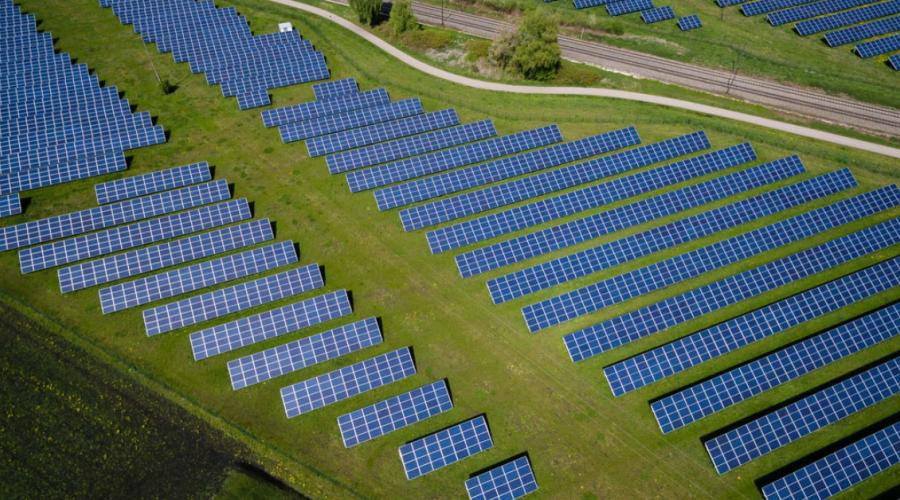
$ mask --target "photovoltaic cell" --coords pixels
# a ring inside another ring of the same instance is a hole
[[[891,66],[893,70],[897,71],[900,70],[900,54],[894,54],[888,58],[889,65]]]
[[[344,400],[354,396],[406,378],[416,374],[416,370],[411,352],[407,346],[330,372],[281,389],[281,396],[287,418],[292,418]]]
[[[465,484],[470,500],[516,499],[539,489],[527,456],[523,456],[479,474],[467,480]]]
[[[676,18],[673,8],[670,6],[663,6],[650,9],[647,9],[641,12],[641,19],[646,24],[650,24]]]
[[[875,4],[861,8],[838,13],[800,22],[794,26],[794,30],[799,34],[804,36],[858,23],[894,14],[900,13],[900,0],[891,0],[891,1]]]
[[[900,34],[890,36],[860,44],[855,46],[854,50],[861,58],[867,58],[898,50],[900,50]]]
[[[581,9],[599,6],[604,5],[611,0],[575,0],[573,1],[575,9]]]
[[[445,381],[441,380],[340,416],[337,421],[345,448],[349,448],[419,422],[452,409],[453,404]]]
[[[0,217],[5,217],[20,214],[22,213],[22,209],[20,197],[18,193],[13,193],[6,195],[0,195]]]
[[[475,163],[561,141],[562,137],[556,124],[544,127],[520,132],[425,155],[398,161],[393,163],[356,172],[352,172],[347,175],[347,181],[351,192],[357,192],[438,172],[469,164]],[[485,124],[490,126],[493,133],[493,124]]]
[[[771,13],[767,15],[767,21],[774,26],[779,26],[787,23],[831,13],[867,4],[872,3],[872,0],[824,0],[800,6]]]
[[[762,492],[766,500],[822,500],[847,489],[891,467],[900,462],[900,421],[888,427],[869,435],[806,466],[762,487]]]
[[[445,109],[435,112],[426,113],[396,120],[379,123],[359,128],[311,138],[306,141],[309,156],[314,157],[325,155],[364,146],[452,126],[459,125],[459,119],[454,109]]]
[[[95,185],[95,191],[98,204],[106,204],[127,199],[182,187],[211,180],[211,172],[207,162],[199,162],[188,165],[174,167],[145,174],[101,183]]]
[[[394,102],[383,106],[362,109],[340,114],[324,116],[302,122],[296,122],[279,126],[279,131],[283,142],[287,143],[373,124],[421,114],[424,110],[418,98],[413,98]]]
[[[826,33],[825,38],[826,42],[830,47],[834,47],[874,37],[893,32],[900,31],[900,16],[888,18],[832,32]]]
[[[22,170],[4,175],[0,175],[0,194],[26,191],[70,182],[87,178],[126,170],[127,166],[125,158],[121,151],[108,152],[85,158],[81,158],[57,165],[27,170]]]
[[[372,317],[246,356],[227,362],[233,390],[237,390],[315,365],[383,342],[377,319]]]
[[[567,335],[563,338],[572,361],[579,361],[653,334],[711,312],[840,265],[867,254],[893,245],[900,241],[900,219],[894,219],[807,249],[665,300]]]
[[[328,82],[316,84],[311,87],[317,100],[324,100],[346,94],[351,94],[359,91],[357,82],[352,77]]]
[[[219,354],[257,343],[350,314],[352,310],[346,290],[339,290],[250,316],[212,327],[191,334],[190,338],[194,359],[198,361]]]
[[[619,396],[690,368],[849,305],[900,285],[900,261],[894,259],[809,290],[622,361],[605,368],[604,372],[614,395]],[[704,393],[703,397],[713,400],[721,394],[725,400],[696,409],[689,418],[667,418],[666,427],[678,427],[732,404],[894,335],[900,331],[884,324],[884,318],[896,317],[900,311],[893,310],[850,323],[781,351],[733,370],[659,403],[660,415],[669,411],[668,400],[691,399],[682,395]],[[872,330],[873,325],[885,326],[884,330]]]
[[[753,16],[791,7],[808,3],[811,1],[809,0],[760,0],[743,4],[741,7],[742,14],[746,16]]]
[[[475,454],[493,447],[492,439],[484,416],[479,416],[401,446],[399,450],[401,459],[407,479],[411,480],[457,462]]]
[[[143,314],[144,325],[148,336],[156,335],[217,318],[324,287],[324,281],[318,264],[311,264],[300,268],[297,268],[185,299],[145,310]]]
[[[851,198],[720,241],[578,289],[525,307],[523,311],[530,332],[534,332],[654,291],[780,247],[900,205],[900,188],[891,186],[886,189],[874,191]],[[574,278],[600,268],[578,271]]]
[[[617,1],[606,3],[606,8],[609,15],[613,16],[617,16],[645,10],[653,9],[654,7],[652,0],[619,0]]]
[[[265,127],[270,128],[294,122],[309,120],[323,116],[352,111],[359,109],[386,105],[391,101],[386,90],[381,88],[371,90],[338,96],[322,101],[312,101],[299,104],[262,111],[261,116]]]
[[[690,16],[685,16],[678,19],[677,25],[681,31],[687,31],[702,28],[702,23],[698,15],[688,15]]]

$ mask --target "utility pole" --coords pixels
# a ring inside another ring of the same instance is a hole
[[[444,27],[444,6],[445,0],[441,0],[441,26]]]

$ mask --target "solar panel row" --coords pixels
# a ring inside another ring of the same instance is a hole
[[[479,416],[406,444],[400,447],[399,452],[407,479],[411,480],[457,462],[485,450],[492,448],[493,444],[485,416]]]
[[[888,18],[852,27],[837,31],[826,33],[825,38],[826,42],[830,47],[834,47],[897,31],[900,31],[900,16]]]
[[[57,165],[15,172],[0,176],[0,193],[4,194],[31,190],[70,182],[96,176],[123,171],[127,168],[125,157],[121,151],[115,151],[62,163]]]
[[[677,25],[681,31],[687,31],[702,28],[702,23],[698,15],[690,15],[688,16],[680,17],[677,22]]]
[[[643,10],[641,13],[641,19],[646,24],[650,24],[676,18],[673,8],[670,6],[664,6]]]
[[[896,71],[900,70],[900,54],[894,54],[888,58],[888,62],[892,69]]]
[[[207,162],[199,162],[191,164],[164,169],[141,175],[128,177],[102,183],[95,184],[95,192],[98,204],[107,204],[127,199],[200,183],[211,180],[211,171]]]
[[[891,0],[891,1],[875,4],[857,9],[851,10],[804,21],[798,23],[794,26],[794,30],[799,34],[804,36],[858,23],[894,14],[900,13],[900,0]]]
[[[854,50],[860,58],[867,58],[888,53],[893,51],[900,50],[900,34],[896,34],[868,42],[865,42],[855,46]]]
[[[467,480],[465,484],[470,500],[515,499],[526,495],[539,489],[527,456],[523,456],[486,471]]]
[[[313,92],[317,100],[324,100],[347,94],[351,94],[359,91],[357,81],[353,78],[346,78],[312,85]]]
[[[607,13],[612,16],[616,16],[647,10],[654,8],[652,0],[617,0],[606,4]]]
[[[767,15],[767,21],[774,26],[779,26],[787,23],[832,13],[867,4],[872,3],[872,0],[822,0],[813,3],[771,13]]]
[[[604,5],[611,0],[573,0],[574,6],[577,9],[581,9],[599,6]]]
[[[279,126],[279,132],[283,142],[288,143],[342,131],[420,114],[424,112],[421,102],[417,97],[398,101],[382,106],[372,107],[334,115],[328,115],[302,122],[295,122]]]
[[[20,214],[22,213],[22,208],[20,196],[18,193],[13,193],[6,195],[0,195],[0,217],[5,217]]]
[[[753,16],[804,4],[810,2],[810,0],[759,0],[747,3],[746,3],[741,6],[741,11],[744,16]]]
[[[390,99],[386,90],[381,88],[337,96],[323,101],[316,100],[299,104],[262,111],[261,115],[264,126],[270,128],[290,123],[308,120],[327,115],[351,111],[358,109],[384,105],[389,103]]]

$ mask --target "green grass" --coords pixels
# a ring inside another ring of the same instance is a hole
[[[546,3],[536,0],[466,0],[447,4],[451,7],[509,19],[510,14],[533,8],[558,15],[569,34],[596,39],[608,44],[711,67],[729,70],[736,68],[739,73],[824,89],[835,94],[844,94],[860,100],[896,107],[900,106],[900,85],[894,71],[885,64],[888,55],[863,60],[851,52],[855,43],[831,49],[822,40],[823,34],[801,37],[792,31],[793,23],[777,27],[769,26],[764,16],[744,17],[737,6],[721,9],[712,0],[680,0],[656,5],[672,5],[677,15],[698,14],[704,25],[702,29],[685,32],[679,31],[674,20],[647,25],[642,22],[639,14],[610,17],[604,7],[576,10],[570,0],[562,0]],[[624,35],[615,34],[614,25],[624,28]],[[440,0],[425,0],[439,6]]]
[[[307,159],[304,145],[282,145],[276,131],[263,129],[257,112],[239,112],[233,99],[223,99],[219,90],[144,44],[108,10],[98,8],[94,0],[26,0],[22,2],[59,40],[58,47],[91,66],[108,83],[115,84],[140,111],[151,111],[171,135],[168,144],[134,152],[129,175],[205,159],[216,167],[216,176],[235,184],[235,196],[253,200],[256,215],[276,221],[278,238],[300,242],[302,262],[324,265],[328,289],[352,290],[356,320],[375,314],[383,319],[385,345],[236,393],[228,382],[225,361],[297,337],[290,336],[199,363],[192,362],[186,330],[148,339],[143,332],[139,309],[107,317],[101,316],[95,289],[60,297],[54,271],[20,277],[14,253],[0,255],[0,289],[18,307],[62,326],[67,335],[247,445],[269,473],[312,497],[460,498],[468,474],[525,451],[530,453],[541,489],[536,498],[758,497],[753,480],[893,414],[897,405],[882,404],[723,477],[714,474],[699,437],[900,349],[896,339],[670,435],[661,436],[647,406],[647,400],[899,297],[899,289],[625,397],[613,399],[600,371],[606,363],[798,290],[781,290],[578,366],[569,362],[560,338],[578,322],[535,335],[526,334],[519,309],[524,300],[492,307],[481,279],[460,280],[451,255],[431,256],[421,233],[403,233],[395,212],[379,213],[369,195],[350,195],[342,178],[328,175],[323,159]],[[862,187],[854,192],[897,181],[896,163],[890,159],[698,115],[648,105],[590,98],[505,95],[462,88],[413,72],[356,37],[317,18],[256,1],[236,0],[218,3],[238,6],[257,32],[272,31],[279,21],[289,20],[326,55],[334,77],[355,76],[365,89],[384,85],[395,99],[419,95],[428,111],[454,107],[465,122],[492,117],[502,134],[555,122],[568,140],[633,123],[646,143],[705,128],[716,148],[751,140],[763,161],[798,152],[812,175],[850,165]],[[406,344],[414,347],[418,376],[295,419],[285,419],[277,391],[283,386]],[[341,413],[447,376],[456,404],[452,412],[347,451],[342,447],[334,419]],[[415,481],[406,481],[396,451],[402,443],[480,413],[487,413],[495,443],[492,450]],[[82,182],[32,193],[27,216],[9,220],[15,223],[93,205],[91,182]],[[789,253],[792,246],[656,293],[651,298],[667,297],[735,270]],[[802,283],[810,286],[899,253],[895,247]],[[896,468],[850,493],[852,497],[868,497],[899,482]],[[276,106],[311,99],[309,85],[274,91]],[[176,93],[162,96],[153,69],[180,85]],[[640,299],[590,317],[594,321],[635,308],[649,299]],[[866,225],[856,224],[828,233],[832,237]],[[633,268],[634,264],[610,270],[606,275]],[[316,327],[319,332],[347,319]],[[680,247],[655,258],[684,251]]]

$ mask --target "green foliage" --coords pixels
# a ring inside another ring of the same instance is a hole
[[[481,59],[488,58],[491,45],[491,41],[483,39],[471,39],[466,44],[467,53],[466,54],[466,60],[470,62],[475,62]]]
[[[455,38],[454,32],[431,29],[421,30],[409,31],[401,35],[401,40],[405,46],[413,50],[419,51],[430,50],[440,50],[445,48],[452,44]]]
[[[625,32],[625,27],[621,22],[617,21],[611,21],[605,29],[606,32],[615,35],[623,35]]]
[[[390,13],[389,24],[391,30],[395,35],[399,35],[405,32],[416,30],[419,28],[417,20],[412,12],[409,0],[399,0],[394,3]]]
[[[533,10],[524,16],[514,32],[502,33],[491,46],[490,53],[490,60],[499,67],[520,74],[526,79],[544,81],[553,79],[559,69],[561,59],[557,36],[558,32],[558,20],[553,16],[547,16],[537,10]]]
[[[356,13],[360,23],[372,26],[378,22],[382,8],[382,0],[350,0],[350,6]]]
[[[600,83],[604,80],[597,71],[590,67],[565,61],[562,61],[554,82],[561,85],[579,86],[590,87]]]

